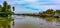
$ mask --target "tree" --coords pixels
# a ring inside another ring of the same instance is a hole
[[[11,6],[9,5],[7,5],[6,15],[7,13],[7,15],[11,15],[12,14],[11,10]]]
[[[11,9],[11,6],[9,5],[8,4],[7,9]]]
[[[56,10],[57,13],[60,14],[60,10]]]
[[[54,13],[53,9],[48,9],[47,11],[46,9],[46,14],[50,14]]]
[[[5,1],[4,0],[2,8],[0,4],[0,8],[1,12],[0,15],[5,17],[12,14],[11,7],[12,6],[8,5],[9,4]]]
[[[7,8],[8,3],[5,1],[3,3],[3,7]]]
[[[0,16],[2,17],[1,20],[2,22],[0,22],[1,23],[0,26],[4,27],[2,28],[7,28],[11,21],[12,20],[11,16],[9,16],[9,19],[8,16],[9,15],[11,15],[12,11],[11,10],[11,6],[9,5],[8,4],[5,0],[3,3],[3,6],[0,5]],[[4,18],[5,17],[7,18]],[[2,20],[3,20],[4,21],[2,21]]]
[[[9,5],[8,4],[6,1],[4,1],[3,6],[5,9],[6,16],[7,15],[11,15],[12,14],[11,10],[11,6]]]
[[[53,16],[54,14],[54,10],[53,9],[49,9],[43,12],[43,14],[47,16]]]

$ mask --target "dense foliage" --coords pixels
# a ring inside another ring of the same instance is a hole
[[[7,16],[12,14],[11,7],[5,0],[3,3],[3,7],[1,4],[0,7],[0,16],[4,17],[8,17]],[[13,8],[14,10],[14,7]]]
[[[60,14],[60,10],[56,10],[56,12]]]

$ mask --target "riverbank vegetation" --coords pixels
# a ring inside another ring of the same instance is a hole
[[[12,8],[14,12],[15,8],[16,7],[11,7],[11,5],[9,5],[5,0],[1,6],[0,4],[0,27],[4,26],[2,27],[5,28],[11,28],[7,26],[9,26],[11,21],[12,21],[11,15],[14,14],[11,10],[11,8]],[[55,20],[59,20],[60,16],[60,10],[47,9],[46,11],[40,12],[37,14],[38,13],[30,14],[20,14],[26,16],[31,16],[36,17],[43,18],[47,21],[51,21],[57,19]],[[19,15],[19,14],[18,13],[18,15]]]
[[[11,10],[11,5],[9,5],[5,0],[1,6],[0,4],[0,28],[2,27],[5,28],[10,28],[10,22],[12,21],[11,14],[13,14],[13,12]],[[14,7],[13,8],[14,10]]]

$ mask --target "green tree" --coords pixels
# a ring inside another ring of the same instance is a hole
[[[47,15],[47,14],[51,16],[55,15],[54,14],[54,10],[53,9],[49,9],[43,12],[43,13]]]
[[[60,14],[60,10],[56,10],[57,13]]]
[[[8,3],[5,1],[3,3],[3,7],[7,8]]]
[[[2,13],[4,17],[5,15],[5,17],[12,14],[11,10],[11,6],[9,5],[8,4],[5,0],[3,3],[2,12],[4,12],[4,14]]]
[[[6,13],[7,15],[11,15],[12,14],[11,10],[11,6],[9,4],[7,7]]]
[[[4,0],[3,5],[4,6],[0,5],[0,17],[1,15],[0,19],[3,21],[0,22],[0,26],[3,26],[3,28],[7,28],[10,23],[12,19],[11,20],[11,16],[9,16],[9,17],[7,16],[12,14],[11,7],[12,6],[8,5],[9,4],[5,1]],[[5,18],[4,19],[4,17],[5,17]]]
[[[3,6],[0,5],[0,16],[4,16],[5,17],[12,14],[11,8],[10,4],[9,6],[8,4],[5,0],[3,3]],[[15,7],[12,8],[15,9]]]
[[[45,11],[47,12],[45,13],[49,14],[53,14],[54,13],[53,9],[49,9]]]

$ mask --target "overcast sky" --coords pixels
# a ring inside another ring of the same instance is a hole
[[[7,1],[11,6],[15,6],[16,10],[15,9],[15,13],[36,13],[40,11],[41,12],[46,10],[50,8],[55,9],[53,10],[60,9],[60,0],[0,0],[0,4],[4,3],[3,2],[3,1]]]

